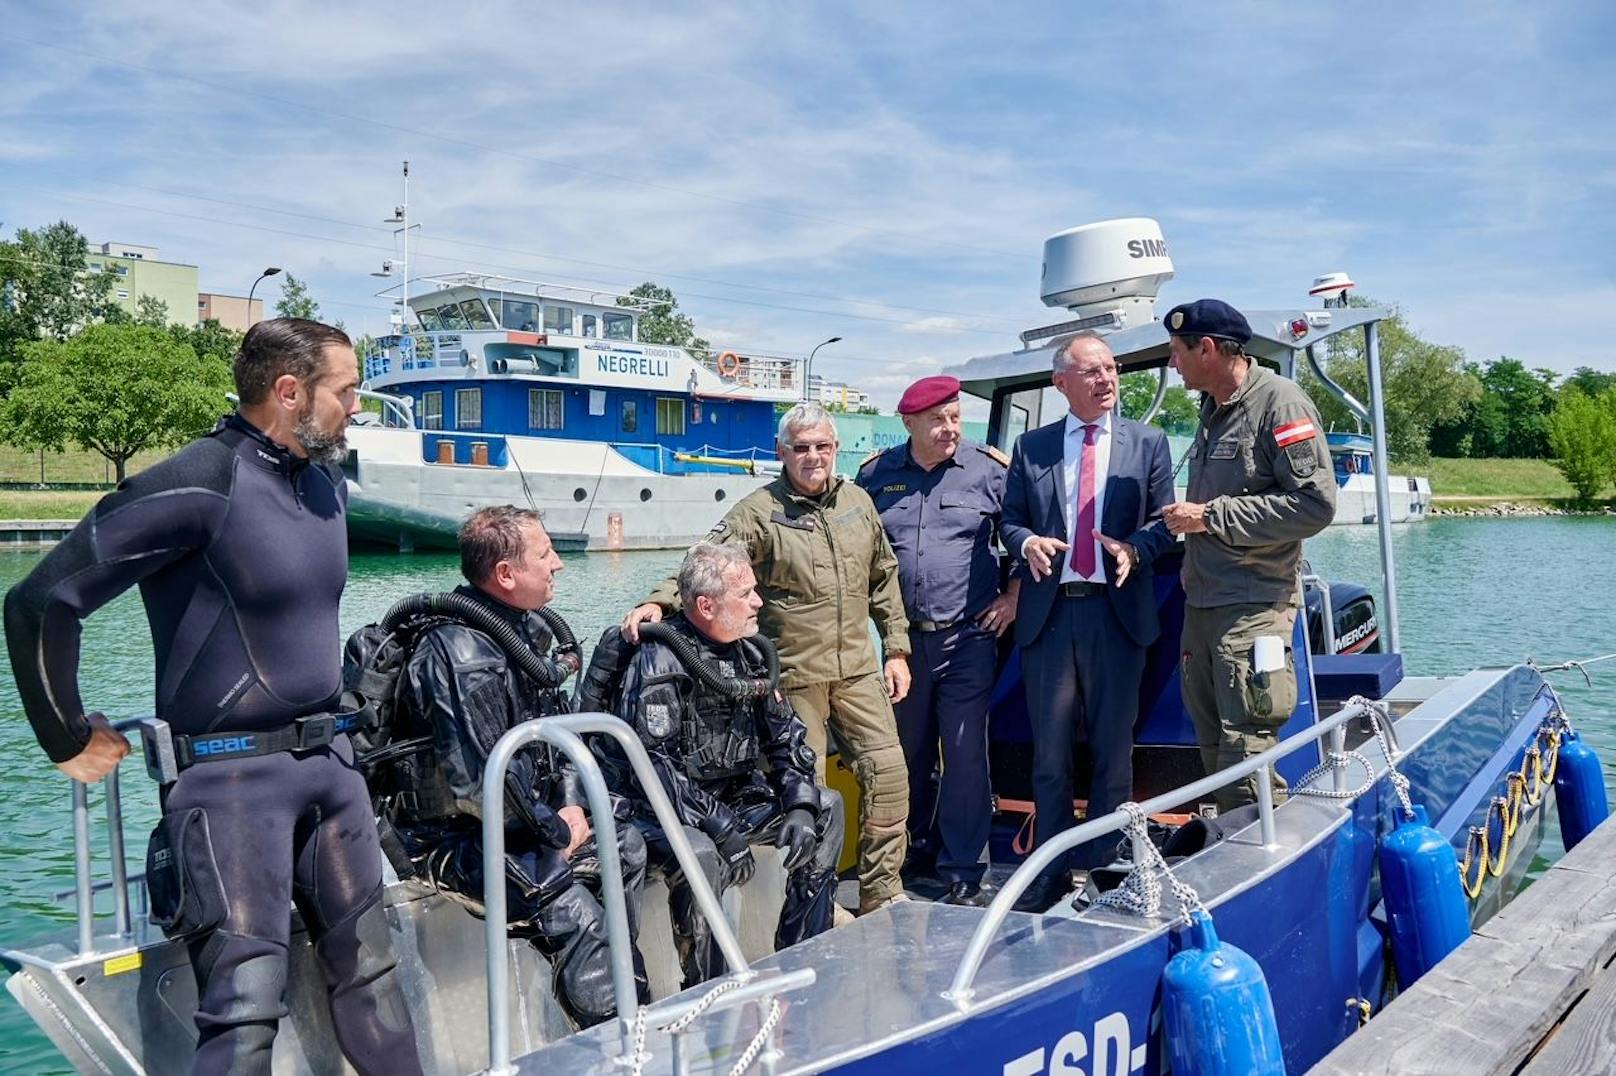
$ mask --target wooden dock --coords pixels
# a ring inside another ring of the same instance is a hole
[[[1616,1072],[1616,906],[1616,822],[1607,821],[1441,963],[1310,1070],[1315,1074],[1465,1074],[1473,1076]]]

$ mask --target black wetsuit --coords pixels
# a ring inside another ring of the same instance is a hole
[[[337,700],[341,679],[338,608],[348,565],[341,474],[287,452],[238,416],[229,416],[214,432],[125,482],[105,498],[5,598],[5,630],[19,693],[38,740],[55,762],[81,752],[90,733],[77,685],[80,620],[138,582],[152,631],[156,663],[156,713],[178,734],[261,731],[286,726],[300,716],[325,710]],[[381,908],[381,856],[368,796],[345,734],[324,747],[196,764],[165,791],[165,818],[200,806],[205,813],[227,913],[221,923],[196,931],[189,944],[199,983],[197,1072],[268,1071],[271,1045],[284,1005],[290,902],[295,896],[311,930],[330,990],[333,1021],[342,1050],[360,1072],[419,1073],[413,1030],[395,976],[389,932]]]

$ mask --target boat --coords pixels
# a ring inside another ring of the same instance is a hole
[[[1328,432],[1327,438],[1337,485],[1337,508],[1333,525],[1375,524],[1378,518],[1372,437],[1356,432]],[[1426,518],[1431,502],[1430,481],[1424,477],[1390,475],[1388,481],[1390,521],[1394,523],[1418,522]]]
[[[801,398],[799,365],[790,358],[701,353],[641,341],[640,322],[654,307],[643,299],[563,285],[467,272],[421,279],[429,288],[406,299],[411,324],[376,341],[363,357],[361,395],[380,408],[350,428],[344,470],[349,489],[349,532],[357,541],[403,548],[453,548],[459,524],[473,508],[511,502],[539,510],[559,548],[594,550],[684,548],[700,538],[733,502],[779,473],[774,451],[776,407]]]
[[[1175,675],[1183,600],[1172,559],[1155,567],[1164,638],[1148,655],[1136,749],[1136,802],[1069,830],[1018,865],[995,846],[1001,888],[987,909],[899,902],[776,954],[768,946],[783,876],[770,849],[760,849],[754,880],[720,900],[703,885],[682,839],[673,840],[731,967],[730,976],[671,994],[672,948],[660,886],[647,885],[640,937],[658,999],[637,1004],[605,786],[584,738],[614,737],[640,772],[670,838],[681,833],[636,738],[614,717],[577,713],[525,724],[506,733],[491,755],[484,781],[484,853],[496,864],[502,847],[503,768],[532,741],[548,742],[577,763],[599,828],[620,1020],[573,1032],[549,994],[549,966],[527,945],[506,938],[502,890],[493,892],[481,919],[464,904],[412,882],[389,881],[385,903],[424,1059],[438,1072],[645,1073],[769,1072],[1081,1074],[1163,1073],[1172,1048],[1162,986],[1165,965],[1192,944],[1181,924],[1200,912],[1262,969],[1284,1070],[1301,1073],[1353,1033],[1413,977],[1394,948],[1378,847],[1418,809],[1453,862],[1462,927],[1483,923],[1518,890],[1556,801],[1555,761],[1575,733],[1544,670],[1522,663],[1442,677],[1409,675],[1403,666],[1389,511],[1377,514],[1385,607],[1373,611],[1374,648],[1313,643],[1311,633],[1335,634],[1362,610],[1309,570],[1303,580],[1317,617],[1298,617],[1294,641],[1300,700],[1275,747],[1225,771],[1203,774]],[[117,772],[105,784],[111,867],[98,882],[92,869],[88,788],[72,785],[77,932],[0,948],[10,991],[75,1066],[106,1072],[176,1071],[186,1063],[196,993],[183,945],[163,939],[146,919],[140,878],[126,873]],[[1004,449],[1038,421],[1055,340],[1076,328],[1103,327],[1124,371],[1162,369],[1169,342],[1149,303],[1171,266],[1155,222],[1136,218],[1057,234],[1046,253],[1045,296],[1075,315],[1012,352],[976,358],[955,370],[967,391],[991,402],[988,440]],[[1249,310],[1252,355],[1293,377],[1299,350],[1342,333],[1361,334],[1376,385],[1377,327],[1387,312],[1366,308]],[[277,1072],[334,1071],[340,1067],[306,930],[295,922],[289,1008],[276,1045]],[[1075,893],[1047,916],[1013,912],[1014,899],[1061,849],[1110,834],[1120,838],[1111,891]],[[994,737],[1013,750],[1021,692],[1012,660],[995,690]],[[1206,827],[1215,789],[1256,775],[1256,808]],[[1172,864],[1160,862],[1150,818],[1181,837]],[[1373,456],[1386,460],[1380,399],[1371,399]],[[119,723],[158,743],[161,735],[149,719]],[[1290,784],[1283,803],[1268,793],[1271,771]]]

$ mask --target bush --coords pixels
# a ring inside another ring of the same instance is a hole
[[[1608,481],[1616,480],[1616,391],[1607,391],[1596,399],[1576,390],[1565,391],[1547,421],[1549,443],[1555,457],[1555,464],[1583,502],[1592,502]]]

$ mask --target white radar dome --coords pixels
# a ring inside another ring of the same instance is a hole
[[[1151,218],[1123,218],[1079,226],[1058,233],[1045,240],[1041,300],[1050,307],[1065,307],[1086,316],[1115,310],[1126,323],[1137,324],[1154,321],[1154,301],[1161,285],[1175,274],[1159,224]]]

